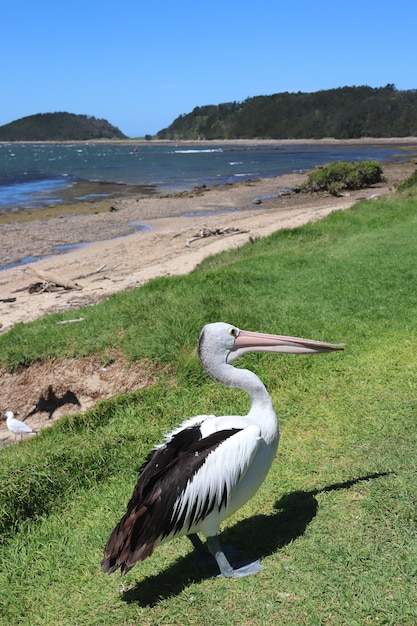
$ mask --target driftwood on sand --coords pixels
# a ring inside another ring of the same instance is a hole
[[[100,273],[107,267],[107,264],[103,264],[95,270],[92,271],[78,276],[73,278],[74,282],[75,281],[89,277]],[[109,268],[105,271],[112,271],[116,269],[121,264],[117,264],[111,268]]]
[[[200,239],[205,238],[212,236],[229,236],[247,233],[250,232],[248,229],[242,229],[231,227],[227,228],[220,228],[212,229],[204,228],[200,230],[198,234],[191,238],[186,241],[186,246],[190,246],[191,243],[195,241]]]
[[[80,290],[83,288],[81,286],[72,280],[61,277],[53,273],[33,268],[30,268],[30,271],[40,278],[41,278],[44,283],[61,287],[67,290]]]
[[[29,271],[41,279],[41,282],[32,283],[28,286],[27,286],[13,290],[13,293],[27,290],[31,294],[36,294],[56,292],[61,289],[68,290],[81,290],[84,288],[77,281],[98,274],[102,273],[107,264],[103,264],[95,270],[77,276],[71,279],[67,279],[49,271],[47,271],[31,268],[25,269],[24,272]],[[110,269],[115,269],[119,266],[117,265]]]

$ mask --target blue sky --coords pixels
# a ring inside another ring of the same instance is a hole
[[[202,2],[187,0],[173,2],[157,0],[62,0],[4,0],[1,13],[2,33],[0,39],[0,125],[37,113],[65,111],[105,118],[130,137],[153,134],[170,124],[178,115],[189,112],[196,106],[243,100],[248,97],[283,92],[313,91],[356,85],[380,87],[392,82],[400,90],[417,88],[416,0],[379,1],[353,0],[349,2],[299,0],[295,2],[272,0],[213,0]]]

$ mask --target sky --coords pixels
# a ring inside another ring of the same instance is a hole
[[[171,124],[178,115],[189,113],[197,106],[244,100],[249,97],[285,92],[312,92],[346,86],[382,87],[389,83],[400,90],[417,89],[416,0],[352,0],[348,3],[316,0],[238,0],[179,0],[175,1],[111,0],[4,0],[1,13],[0,62],[0,126],[32,114],[63,111],[106,119],[130,138],[152,135]]]

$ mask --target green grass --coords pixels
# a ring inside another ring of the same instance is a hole
[[[99,353],[105,358],[115,348],[132,360],[146,359],[159,365],[154,386],[101,403],[85,415],[65,418],[30,441],[0,449],[0,623],[10,625],[236,624],[329,625],[393,624],[417,624],[417,332],[416,193],[408,193],[376,202],[364,202],[317,223],[279,233],[207,260],[190,276],[155,280],[143,287],[82,310],[84,324],[55,325],[65,314],[46,317],[28,325],[19,325],[0,338],[0,362],[10,370],[40,359]],[[201,371],[194,348],[203,323],[217,320],[229,321],[243,328],[348,343],[344,353],[314,356],[248,355],[236,363],[254,369],[267,384],[280,417],[282,436],[277,458],[262,488],[252,500],[225,523],[221,541],[232,541],[246,556],[260,558],[267,569],[253,577],[237,580],[212,579],[209,571],[195,567],[188,541],[184,537],[165,545],[121,580],[101,574],[102,549],[110,531],[123,513],[144,456],[164,432],[195,413],[242,413],[249,407],[245,393],[216,385]]]

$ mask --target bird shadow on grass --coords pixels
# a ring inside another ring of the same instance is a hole
[[[268,515],[257,515],[239,522],[222,533],[222,539],[231,540],[242,546],[249,543],[245,548],[246,555],[258,559],[268,556],[302,536],[317,513],[318,503],[316,496],[322,493],[347,489],[361,482],[388,476],[389,471],[371,474],[309,491],[296,491],[283,495],[274,505],[275,513]],[[122,593],[122,600],[128,603],[136,603],[142,606],[152,606],[162,600],[179,594],[188,586],[218,574],[214,559],[211,564],[196,567],[196,555],[193,551],[189,555],[180,558],[163,571],[140,582],[134,587]],[[250,560],[239,561],[238,566],[248,563]]]

